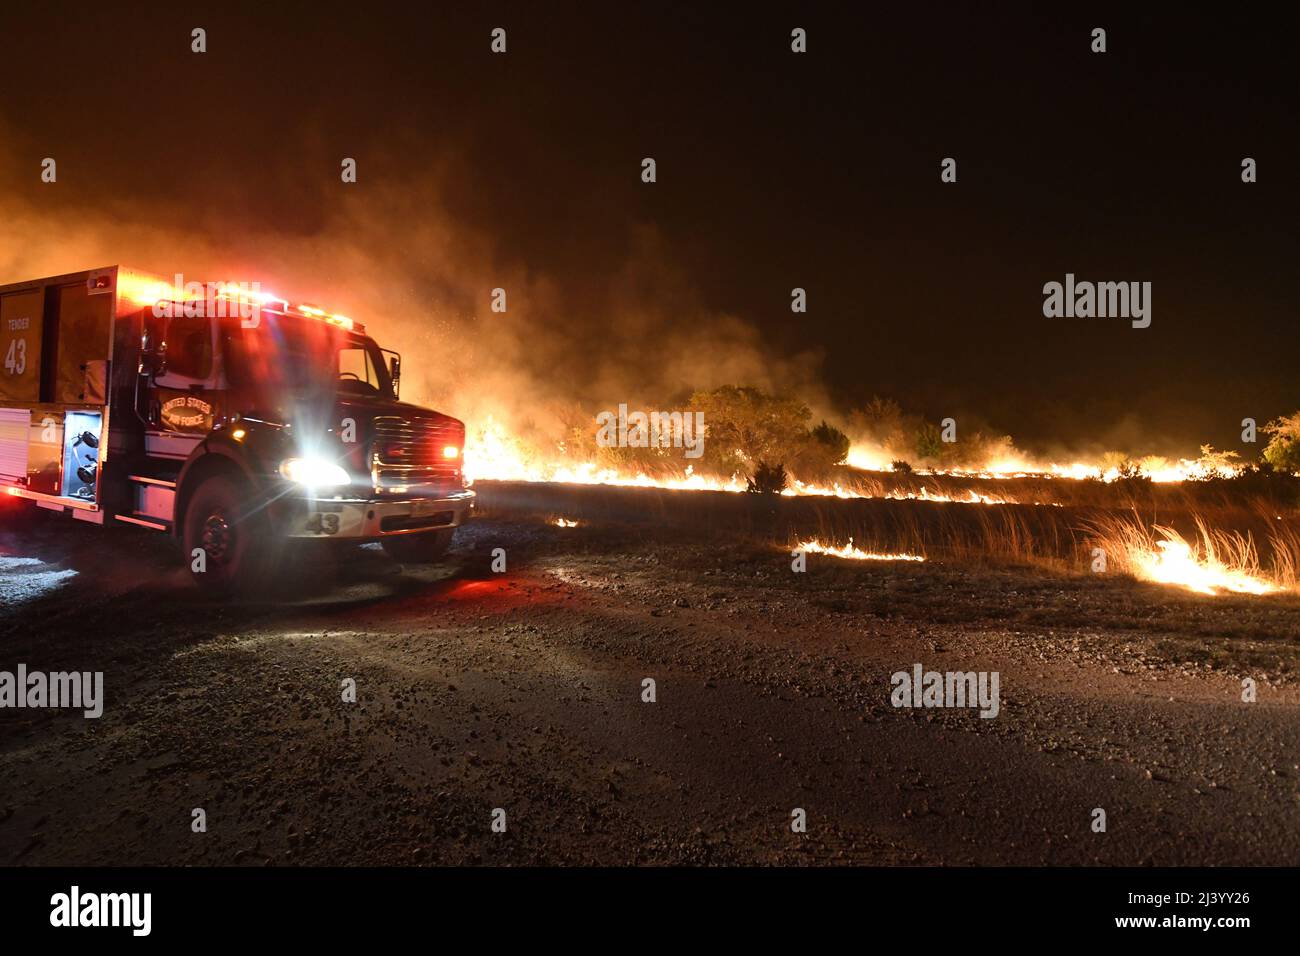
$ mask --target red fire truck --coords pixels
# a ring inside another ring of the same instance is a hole
[[[295,305],[259,290],[222,284],[198,286],[117,266],[0,286],[0,491],[91,523],[121,522],[176,535],[199,585],[216,593],[255,590],[269,581],[292,542],[311,540],[377,541],[401,562],[438,559],[474,505],[462,471],[465,425],[450,416],[399,401],[400,355],[378,346],[357,321],[311,305]]]

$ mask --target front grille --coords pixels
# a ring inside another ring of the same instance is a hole
[[[439,416],[384,416],[375,418],[371,460],[376,491],[391,491],[416,488],[444,493],[461,487],[461,455],[463,451],[464,426],[456,420]],[[458,449],[457,458],[445,458],[444,449],[451,445]]]
[[[398,531],[407,531],[449,526],[454,520],[454,512],[446,511],[420,517],[404,516],[391,516],[381,519],[381,531],[388,533]]]

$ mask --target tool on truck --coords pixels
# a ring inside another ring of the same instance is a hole
[[[431,561],[442,555],[474,505],[462,471],[465,425],[451,416],[399,401],[400,355],[380,348],[360,323],[322,309],[231,286],[189,286],[118,266],[0,286],[0,491],[94,524],[122,522],[175,535],[199,585],[218,593],[253,589],[269,582],[291,543],[307,541],[377,542],[402,562]]]

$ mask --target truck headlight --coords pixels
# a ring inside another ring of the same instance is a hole
[[[315,458],[291,458],[284,461],[280,467],[280,474],[288,480],[312,488],[331,487],[348,484],[352,481],[346,470],[338,465],[323,459]]]

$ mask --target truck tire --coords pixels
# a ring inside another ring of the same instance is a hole
[[[193,577],[203,590],[215,596],[258,593],[269,584],[275,570],[276,549],[270,521],[264,509],[256,507],[255,497],[248,493],[243,483],[222,474],[203,480],[190,498],[183,519],[183,557],[189,563]],[[203,550],[201,566],[194,549]]]
[[[454,528],[445,528],[434,531],[395,536],[381,541],[382,547],[392,557],[402,563],[431,563],[441,558],[448,549],[454,534]]]

